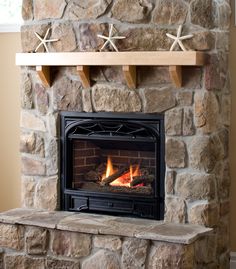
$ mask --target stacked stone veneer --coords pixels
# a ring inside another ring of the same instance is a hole
[[[82,0],[78,1],[74,0],[23,0],[23,16],[25,23],[21,32],[23,52],[33,52],[39,42],[34,33],[35,32],[43,36],[47,28],[51,27],[50,38],[56,38],[60,40],[49,44],[50,51],[98,51],[104,41],[96,37],[98,33],[107,34],[109,23],[114,23],[119,33],[127,37],[116,44],[121,51],[168,50],[173,42],[166,37],[167,32],[175,34],[179,24],[183,24],[183,34],[193,33],[195,37],[184,42],[186,48],[202,51],[207,51],[210,57],[208,65],[202,68],[193,67],[183,68],[183,88],[177,89],[172,85],[167,67],[139,67],[137,76],[138,85],[136,90],[129,90],[125,84],[121,69],[117,67],[92,68],[91,75],[93,86],[89,89],[83,89],[75,67],[62,67],[53,69],[53,83],[51,88],[43,87],[34,69],[26,67],[22,69],[21,104],[22,108],[21,117],[22,188],[23,196],[23,207],[56,210],[59,195],[58,186],[59,180],[58,171],[58,113],[62,110],[69,111],[165,113],[166,147],[166,206],[165,221],[199,224],[214,228],[214,243],[217,259],[213,268],[227,268],[228,262],[229,173],[228,156],[228,131],[230,120],[230,91],[228,69],[228,42],[230,9],[229,0],[145,0],[141,1],[131,0]]]

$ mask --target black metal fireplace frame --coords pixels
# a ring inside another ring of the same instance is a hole
[[[87,212],[130,216],[147,218],[160,220],[164,218],[164,189],[165,167],[165,160],[164,156],[165,150],[164,119],[164,114],[124,113],[106,113],[108,112],[96,113],[66,112],[61,112],[60,131],[60,164],[61,186],[61,210],[80,212],[80,211]],[[157,143],[155,143],[156,160],[158,161],[158,168],[156,172],[156,177],[158,177],[155,184],[154,194],[150,197],[142,195],[138,195],[118,193],[106,193],[75,189],[69,188],[71,177],[71,167],[67,166],[72,162],[72,155],[71,140],[68,136],[67,130],[79,123],[83,122],[88,120],[101,121],[109,121],[113,120],[122,122],[127,121],[138,124],[142,124],[153,131],[157,133]]]

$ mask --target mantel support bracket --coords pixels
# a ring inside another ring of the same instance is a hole
[[[50,67],[51,66],[36,66],[36,70],[42,82],[45,87],[50,87],[51,83]]]
[[[82,66],[77,66],[77,70],[81,80],[82,84],[84,88],[89,88],[91,86],[90,79],[90,67],[88,66],[80,65]]]
[[[182,86],[182,66],[169,66],[169,69],[170,77],[172,81],[177,88],[181,88]]]
[[[130,65],[125,65],[122,67],[123,71],[127,84],[129,88],[134,89],[136,88],[136,66]]]

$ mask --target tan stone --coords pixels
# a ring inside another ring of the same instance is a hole
[[[230,47],[229,42],[230,38],[229,37],[229,31],[225,31],[227,32],[217,32],[216,35],[216,48],[220,50],[229,51],[229,45]]]
[[[178,92],[177,95],[177,103],[181,106],[191,106],[193,102],[193,92],[191,91],[182,91],[182,90]]]
[[[188,6],[181,0],[174,0],[176,1],[168,0],[159,0],[158,2],[157,0],[157,5],[153,13],[153,22],[162,25],[184,24],[185,21],[188,13]]]
[[[47,116],[47,129],[50,135],[50,136],[55,137],[57,137],[58,133],[59,125],[59,120],[58,113],[49,113]]]
[[[45,262],[43,258],[38,258],[40,257],[34,258],[28,257],[24,255],[16,254],[7,254],[5,257],[5,268],[10,269],[33,269],[31,268],[38,269],[45,269]]]
[[[223,200],[227,199],[229,198],[230,188],[230,169],[228,160],[227,160],[224,162],[220,163],[217,167],[216,174],[218,181],[218,196]]]
[[[17,250],[22,250],[24,247],[24,229],[22,226],[5,224],[0,223],[0,246],[3,247],[12,249]]]
[[[186,49],[202,51],[211,50],[215,48],[215,35],[210,31],[199,31],[197,32],[192,32],[193,36],[193,38],[186,40],[184,44],[185,44]]]
[[[141,87],[148,87],[146,86],[154,87],[157,85],[162,85],[166,83],[171,83],[171,81],[168,67],[154,66],[140,66],[137,70],[137,74],[138,86]]]
[[[230,202],[228,201],[224,201],[226,202],[222,202],[220,205],[220,216],[224,216],[229,214],[230,212]]]
[[[175,188],[175,182],[176,172],[174,171],[166,171],[165,182],[165,190],[167,194],[174,194]]]
[[[189,209],[189,213],[188,218],[189,222],[195,224],[203,225],[207,227],[213,227],[217,225],[219,218],[219,206],[216,204],[211,204],[205,203],[203,204],[197,204]]]
[[[178,244],[164,243],[160,242],[160,243],[155,244],[155,246],[151,247],[149,259],[148,264],[148,269],[190,269],[194,268],[194,252],[193,245],[182,245]]]
[[[49,269],[67,269],[78,269],[80,268],[79,261],[74,261],[62,260],[61,258],[47,257],[46,264],[46,268]]]
[[[190,108],[186,108],[184,109],[183,118],[183,129],[182,134],[185,136],[193,135],[195,132],[195,130],[193,120],[193,110]]]
[[[214,131],[218,128],[219,122],[219,104],[217,99],[214,93],[212,92],[204,92],[200,91],[195,93],[195,99],[194,97],[195,105],[195,124],[198,129],[202,131],[202,133],[206,134],[210,133]]]
[[[149,241],[141,239],[131,238],[125,240],[123,244],[121,261],[123,268],[136,269],[138,268],[143,269],[145,268],[145,264],[149,242]]]
[[[89,255],[91,250],[91,236],[86,234],[82,234],[70,232],[67,232],[55,230],[52,234],[51,245],[50,247],[53,254],[55,255],[59,255],[69,257],[74,257],[76,258],[85,257]]]
[[[49,0],[51,1],[45,0],[35,0],[34,3],[34,16],[36,20],[51,19],[58,19],[62,17],[64,10],[67,4],[65,0]]]
[[[141,101],[136,91],[130,90],[126,88],[122,87],[117,87],[106,85],[96,85],[96,86],[92,88],[92,101],[94,108],[96,112],[100,111],[113,112],[137,112],[141,111]]]
[[[216,236],[213,234],[204,237],[196,241],[195,246],[195,254],[196,260],[199,264],[200,263],[208,264],[215,261],[216,259],[216,244],[217,244],[216,240]]]
[[[27,232],[26,233],[25,238],[26,250],[27,254],[34,255],[42,255],[46,253],[47,251],[47,249],[48,231],[44,229],[40,228],[29,228]]]
[[[91,112],[93,111],[91,99],[91,91],[88,89],[83,89],[82,93],[82,97],[83,111],[86,112]]]
[[[58,141],[55,139],[50,139],[47,141],[46,150],[47,164],[46,162],[47,170],[47,175],[49,175],[49,176],[57,174],[59,169],[58,153],[59,151],[58,145]]]
[[[184,168],[186,165],[187,154],[186,150],[186,146],[184,142],[180,140],[174,139],[170,138],[172,139],[168,139],[166,143],[166,154],[165,159],[166,157],[166,163],[169,168]]]
[[[45,115],[47,113],[49,106],[49,98],[48,94],[46,90],[41,84],[37,83],[36,84],[34,88],[36,103],[36,107],[40,114]]]
[[[180,223],[185,223],[186,213],[186,205],[183,199],[177,197],[171,196],[170,197],[166,197],[165,202],[166,209],[165,216],[165,220],[169,222]]]
[[[231,121],[231,95],[223,95],[222,98],[222,102],[221,106],[222,110],[222,114],[221,115],[223,124],[227,126],[229,126]]]
[[[108,236],[100,235],[95,235],[93,239],[93,243],[95,248],[103,249],[107,249],[113,251],[117,251],[121,250],[122,244],[122,242],[120,238],[115,236],[111,236],[107,235]]]
[[[183,173],[177,175],[176,184],[176,193],[182,197],[184,199],[195,200],[214,199],[216,194],[215,177],[214,175],[204,174],[199,174]]]
[[[31,109],[33,106],[32,87],[32,85],[30,76],[28,74],[24,74],[24,72],[21,76],[21,107],[25,109]]]
[[[196,89],[198,90],[202,88],[202,83],[203,69],[201,68],[193,68],[188,66],[184,66],[182,72],[183,76],[182,77],[182,84],[184,88],[189,89]]]
[[[218,18],[217,23],[220,30],[229,30],[230,26],[231,10],[230,3],[223,2],[218,5]]]
[[[39,117],[32,113],[28,111],[21,111],[20,126],[22,128],[28,129],[36,131],[46,132],[46,129],[44,121]]]
[[[54,177],[43,178],[39,180],[39,181],[36,186],[35,195],[35,207],[41,209],[52,210],[56,210],[58,205],[58,179],[55,175]]]
[[[220,254],[225,253],[223,252],[228,252],[229,242],[229,238],[230,232],[229,234],[230,229],[229,228],[229,224],[228,217],[224,218],[221,218],[221,220],[218,225],[217,234],[217,253]]]
[[[22,0],[22,14],[21,12],[23,20],[27,21],[28,20],[32,20],[33,18],[33,4],[32,0]]]
[[[22,133],[20,137],[20,152],[33,154],[38,155],[42,157],[44,157],[44,140],[40,136],[33,132],[29,133]]]
[[[111,11],[112,17],[120,21],[125,22],[129,22],[133,23],[142,22],[146,20],[152,8],[152,5],[150,0],[139,1],[133,0],[116,0],[114,4]]]
[[[82,265],[82,269],[92,269],[90,268],[97,269],[121,269],[117,255],[115,253],[103,250],[100,250],[94,254],[87,259],[83,261]]]
[[[22,157],[21,160],[21,172],[25,175],[41,175],[41,176],[46,174],[46,167],[44,163],[44,161],[32,159],[27,157]]]
[[[25,207],[30,208],[34,207],[34,199],[36,183],[35,179],[31,177],[22,177],[21,182],[22,180],[22,199],[21,197],[22,202],[22,206]]]
[[[179,108],[175,108],[175,109],[168,110],[165,114],[165,131],[166,135],[173,136],[182,134],[182,129],[183,113],[183,109]]]
[[[142,92],[143,100],[144,112],[146,113],[163,112],[175,106],[176,104],[175,96],[173,91],[169,88],[163,87],[165,88],[155,89],[144,89]]]
[[[68,3],[68,6],[66,10],[65,17],[66,18],[74,20],[91,19],[95,19],[103,15],[110,4],[112,0],[78,0],[73,0]]]

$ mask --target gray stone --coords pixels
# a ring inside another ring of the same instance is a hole
[[[33,268],[38,269],[45,269],[45,260],[42,258],[38,258],[40,257],[34,258],[28,257],[24,255],[18,254],[6,254],[5,257],[4,262],[5,260],[5,268],[10,269],[29,269]]]
[[[58,19],[62,17],[64,10],[67,4],[65,0],[49,0],[51,1],[43,0],[35,0],[34,3],[34,16],[36,20],[51,19]]]
[[[48,234],[47,230],[39,228],[29,228],[26,233],[25,235],[25,239],[26,249],[27,254],[34,255],[41,255],[45,254],[47,250]]]
[[[168,88],[164,87],[166,88],[154,89],[144,89],[142,92],[143,100],[144,112],[146,113],[163,112],[175,106],[176,104],[175,96],[173,91],[171,90],[173,89]]]
[[[44,115],[47,114],[49,107],[49,98],[48,94],[46,90],[41,84],[37,83],[36,84],[34,90],[35,91],[36,107],[40,114]]]
[[[51,140],[47,141],[46,150],[46,157],[48,158],[47,163],[47,175],[54,175],[58,173],[59,166],[58,161],[59,163],[58,156],[59,149],[58,146],[58,141],[55,139],[49,139]]]
[[[176,184],[176,193],[182,197],[183,199],[196,200],[205,200],[209,199],[210,200],[215,198],[216,192],[215,177],[214,175],[204,174],[182,173],[177,175]]]
[[[183,168],[186,166],[186,162],[187,156],[186,146],[184,142],[180,140],[170,138],[170,139],[167,140],[166,145],[166,154],[165,159],[166,157],[166,163],[169,168]]]
[[[122,247],[122,242],[120,238],[116,236],[112,236],[96,235],[93,239],[93,244],[95,248],[111,250],[112,251],[120,251]]]
[[[207,30],[203,31],[192,32],[193,36],[193,38],[186,40],[184,44],[186,48],[187,49],[191,50],[204,51],[211,50],[215,48],[215,34],[210,31]]]
[[[149,242],[149,241],[141,239],[131,238],[125,240],[123,244],[121,261],[123,268],[132,269],[143,269],[145,268],[145,264]]]
[[[25,21],[32,20],[33,18],[33,4],[32,0],[22,0],[22,10],[21,15],[22,13],[22,19]]]
[[[183,109],[179,108],[175,108],[170,110],[165,113],[165,131],[166,135],[173,136],[182,134],[182,129],[183,113]]]
[[[186,205],[183,199],[182,199],[178,197],[170,196],[172,197],[166,197],[165,202],[166,202],[165,207],[166,205],[165,219],[166,221],[176,223],[184,223],[186,218]]]
[[[97,269],[118,269],[122,268],[120,267],[118,258],[115,253],[110,252],[105,250],[100,250],[94,254],[87,259],[83,261],[82,265],[82,269],[92,269],[90,268]]]
[[[89,235],[70,232],[61,231],[55,230],[52,234],[51,243],[50,247],[53,254],[58,256],[58,255],[62,256],[78,258],[85,257],[89,255],[90,254],[91,246],[91,236]]]
[[[38,135],[38,134],[34,132],[29,132],[31,133],[22,133],[20,137],[20,152],[24,153],[28,153],[38,155],[41,157],[44,157],[44,142],[43,138]]]
[[[94,0],[71,0],[73,1],[69,1],[68,6],[65,13],[65,18],[67,18],[73,20],[93,19],[95,19],[99,17],[104,14],[110,4],[112,0],[98,0],[100,1]]]
[[[31,109],[33,106],[32,89],[32,85],[30,77],[28,74],[22,74],[21,77],[21,107],[24,109]]]
[[[58,122],[59,120],[58,113],[51,113],[47,115],[47,129],[50,135],[50,136],[55,137],[57,137],[59,126]]]
[[[49,269],[79,269],[80,267],[79,261],[74,261],[62,260],[61,258],[47,257],[46,264],[46,268]]]
[[[193,92],[189,91],[182,91],[182,90],[178,92],[177,95],[177,103],[181,106],[191,106],[193,102]]]
[[[46,167],[44,163],[44,161],[38,160],[33,159],[28,157],[22,157],[21,160],[21,164],[22,164],[21,168],[21,172],[25,175],[32,175],[41,176],[46,175]]]
[[[183,119],[183,129],[182,134],[185,136],[193,135],[195,132],[194,124],[193,119],[193,110],[190,108],[184,108]]]
[[[227,30],[227,32],[230,28],[230,27],[231,9],[230,4],[225,2],[223,2],[219,4],[218,9],[218,18],[217,23],[220,30]]]
[[[138,22],[143,22],[147,19],[150,12],[152,8],[152,5],[150,0],[145,0],[140,2],[135,0],[116,0],[114,4],[111,11],[112,17],[120,21],[125,22],[137,23]]]
[[[188,66],[184,66],[182,72],[183,76],[182,77],[182,83],[184,87],[184,88],[189,89],[198,89],[198,90],[202,88],[202,80],[203,72],[202,68],[193,68]]]
[[[34,178],[30,177],[22,177],[21,180],[22,184],[21,186],[22,192],[21,190],[22,196],[22,206],[25,207],[30,208],[34,207],[34,200],[35,194],[36,182]]]
[[[185,3],[181,0],[175,0],[174,2],[171,0],[159,0],[153,13],[153,22],[158,24],[159,25],[163,25],[184,24],[185,21],[188,13],[188,7],[186,3]]]
[[[195,254],[196,260],[199,264],[200,263],[208,264],[215,261],[216,259],[216,247],[217,243],[216,240],[216,236],[213,234],[212,234],[198,240],[195,244]]]
[[[54,85],[53,87],[54,103],[55,108],[59,110],[70,111],[82,111],[82,100],[81,91],[82,93],[81,87],[81,83],[78,81],[73,81],[66,77],[61,77],[63,78],[58,79]]]
[[[165,188],[166,194],[174,194],[175,188],[175,182],[176,172],[174,171],[166,171],[165,182]]]
[[[93,112],[92,104],[91,95],[91,91],[88,89],[83,89],[82,93],[82,97],[83,111],[86,112]]]
[[[0,246],[3,247],[11,249],[21,251],[19,250],[23,250],[24,246],[24,229],[22,226],[16,225],[12,225],[0,223]]]
[[[229,51],[229,39],[230,41],[229,37],[229,33],[228,31],[226,32],[216,32],[216,48],[220,50]]]
[[[221,107],[222,111],[221,115],[222,121],[224,125],[229,126],[231,121],[231,95],[223,95],[222,98]]]
[[[21,111],[20,123],[20,127],[23,128],[33,130],[35,131],[46,132],[46,128],[43,119],[42,119],[36,115],[28,111]]]
[[[140,66],[137,70],[137,76],[138,86],[141,87],[148,87],[146,86],[154,87],[157,85],[162,85],[166,83],[168,84],[172,82],[171,81],[168,67],[154,66]]]
[[[137,112],[141,111],[141,101],[138,95],[135,91],[122,87],[116,88],[118,87],[112,87],[108,85],[98,85],[92,88],[92,101],[94,108],[96,112],[100,111],[113,112]]]

